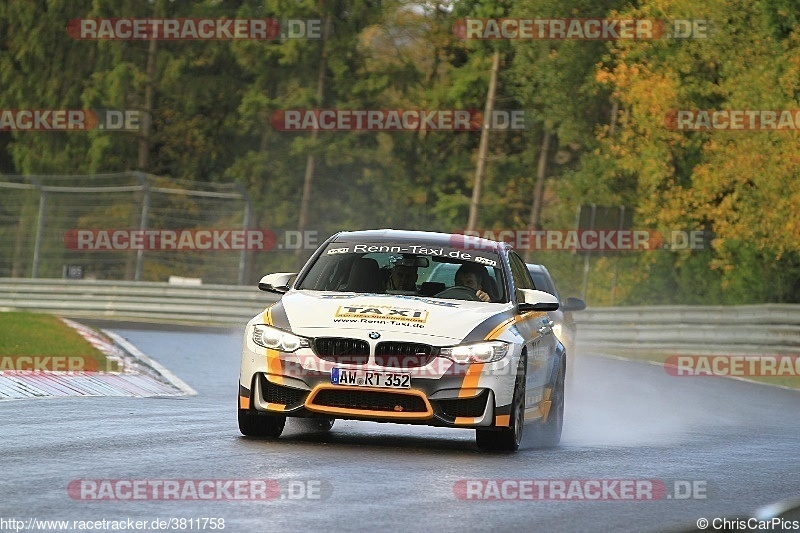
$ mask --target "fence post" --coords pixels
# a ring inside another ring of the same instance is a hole
[[[590,260],[591,250],[586,250],[584,253],[584,258],[583,279],[581,295],[583,300],[587,300],[588,282],[590,271]],[[591,213],[589,231],[594,229],[596,213],[596,204],[592,203],[591,206]],[[580,220],[578,227],[580,231]],[[579,212],[580,214],[580,207]]]
[[[239,189],[245,202],[243,220],[243,229],[247,232],[250,228],[251,215],[252,207],[250,198],[243,186],[237,182],[237,189]],[[238,275],[238,285],[244,285],[246,281],[247,271],[247,256],[249,252],[246,248],[240,251]],[[245,242],[249,242],[249,238],[246,237]]]
[[[134,173],[142,186],[143,196],[141,216],[139,228],[143,235],[147,228],[147,219],[149,214],[150,204],[150,192],[146,177],[143,173],[139,172]],[[144,254],[144,249],[143,247],[137,250],[136,263],[134,281],[141,281],[143,268]]]
[[[619,265],[621,252],[617,252],[614,261],[615,261],[612,281],[611,296],[611,305],[613,306],[616,300],[617,286]],[[625,205],[619,206],[620,212],[619,222],[618,229],[621,233],[625,228]]]
[[[38,278],[39,272],[39,267],[41,259],[41,244],[43,232],[44,219],[46,211],[46,202],[47,192],[37,181],[33,180],[40,193],[40,198],[35,239],[33,259],[32,272],[31,277],[34,279]]]

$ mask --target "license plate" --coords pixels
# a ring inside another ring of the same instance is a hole
[[[409,389],[411,384],[411,373],[382,372],[361,370],[353,370],[337,368],[333,368],[331,372],[331,383],[335,385],[342,385],[372,387],[404,389]]]

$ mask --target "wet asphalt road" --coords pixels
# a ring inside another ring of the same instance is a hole
[[[669,376],[661,367],[579,354],[574,366],[573,386],[568,392],[562,447],[552,450],[523,449],[515,454],[483,455],[475,449],[473,431],[338,420],[331,434],[316,433],[290,419],[280,441],[259,441],[239,436],[235,410],[240,332],[105,323],[199,391],[197,396],[181,399],[86,398],[0,402],[0,519],[118,520],[122,519],[225,518],[225,531],[342,530],[406,530],[455,531],[515,530],[568,531],[675,531],[694,524],[699,518],[745,515],[770,502],[800,495],[800,393],[721,378],[681,378]],[[658,480],[671,490],[676,480],[694,482],[704,490],[702,499],[663,498],[657,501],[479,501],[458,499],[453,486],[464,479],[603,479]],[[268,479],[290,488],[283,498],[261,501],[87,501],[69,497],[69,482],[82,479]],[[315,499],[298,499],[302,489],[315,491]]]

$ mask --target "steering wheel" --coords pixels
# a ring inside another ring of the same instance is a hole
[[[482,301],[477,295],[475,290],[469,287],[461,285],[457,285],[446,289],[435,295],[437,297],[452,299],[475,301]]]

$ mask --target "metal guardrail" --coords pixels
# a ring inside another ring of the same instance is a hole
[[[229,324],[242,324],[263,310],[268,304],[277,300],[277,296],[259,290],[254,286],[249,287],[221,285],[178,285],[159,282],[129,282],[49,279],[22,279],[0,278],[0,310],[20,310],[52,313],[68,317],[82,317],[159,322],[224,325]]]
[[[765,354],[800,354],[800,304],[765,304],[741,306],[669,306],[592,308],[573,314],[578,326],[578,344],[581,349],[620,352],[650,350],[680,353]],[[42,279],[22,279],[0,278],[0,310],[24,310],[55,313],[64,316],[196,324],[241,325],[278,299],[276,295],[259,291],[256,287],[220,285],[183,286],[165,283]]]
[[[800,354],[800,304],[763,304],[736,306],[664,306],[600,308],[590,309],[574,314],[578,329],[578,342],[581,349],[623,352],[651,350],[677,353],[762,354]]]

